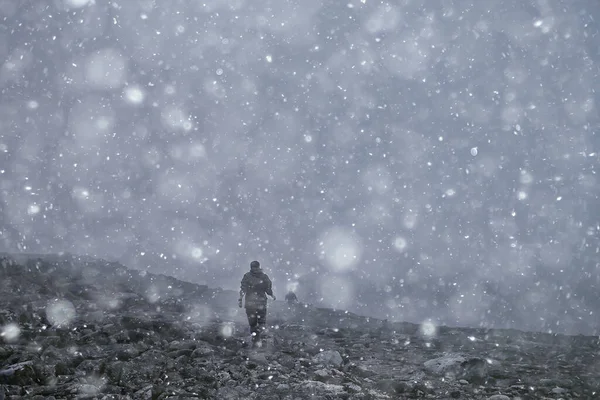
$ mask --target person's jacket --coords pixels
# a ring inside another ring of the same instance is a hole
[[[267,301],[267,295],[273,296],[272,283],[269,277],[261,270],[247,272],[244,276],[241,282],[241,290],[245,296],[245,308],[259,308],[266,307]]]

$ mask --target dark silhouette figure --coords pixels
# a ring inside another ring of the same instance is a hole
[[[240,296],[238,301],[240,309],[242,306],[242,302],[245,295],[245,307],[247,316],[251,331],[253,344],[260,343],[261,333],[265,330],[267,307],[267,295],[271,296],[275,301],[276,297],[273,294],[272,287],[272,283],[270,279],[262,270],[258,261],[252,261],[250,265],[251,269],[243,277],[241,284]]]
[[[290,291],[286,294],[285,299],[286,301],[290,306],[297,303],[298,301],[298,299],[296,295],[293,291]]]

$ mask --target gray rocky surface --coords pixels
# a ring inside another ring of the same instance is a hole
[[[46,256],[0,254],[0,328],[0,399],[234,399],[296,400],[301,399],[400,399],[417,398],[440,399],[600,399],[600,363],[598,338],[502,330],[438,327],[434,330],[407,323],[391,323],[336,310],[300,306],[290,309],[282,302],[271,303],[268,333],[260,349],[249,348],[244,316],[237,307],[237,294],[130,269],[118,264],[67,255]]]

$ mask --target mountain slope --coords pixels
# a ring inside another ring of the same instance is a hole
[[[594,337],[574,337],[503,330],[489,330],[423,326],[370,319],[342,311],[299,306],[291,309],[281,302],[271,302],[269,316],[270,330],[262,348],[253,350],[245,347],[247,330],[243,313],[236,306],[237,294],[177,280],[168,276],[143,273],[101,260],[65,255],[20,255],[0,254],[0,322],[3,342],[0,346],[0,385],[7,398],[56,399],[149,399],[184,398],[227,399],[337,399],[454,398],[487,399],[595,398],[600,388],[600,363],[596,354],[598,339]]]

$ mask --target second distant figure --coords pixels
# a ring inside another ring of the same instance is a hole
[[[298,299],[296,295],[293,291],[289,291],[287,295],[285,296],[285,300],[286,300],[289,306],[291,306],[297,303],[298,301]]]
[[[253,343],[260,343],[261,333],[265,330],[267,307],[267,295],[276,300],[272,290],[272,283],[268,275],[263,272],[258,261],[252,261],[250,265],[250,271],[245,274],[241,282],[240,296],[238,302],[240,309],[242,306],[242,302],[245,296],[245,308],[252,336]]]

